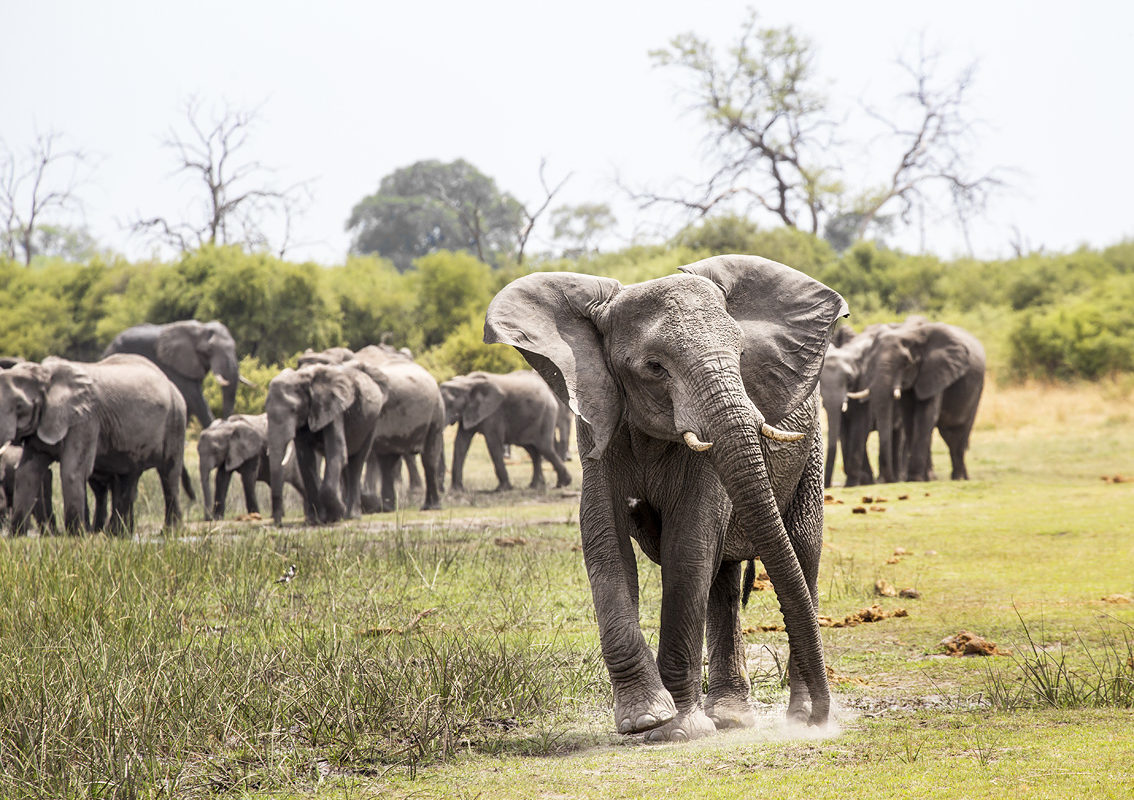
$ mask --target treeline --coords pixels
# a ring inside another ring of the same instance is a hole
[[[1059,254],[1034,254],[1001,261],[953,260],[906,254],[861,241],[840,254],[822,239],[786,227],[763,232],[742,218],[722,217],[688,228],[665,245],[635,247],[582,259],[550,259],[495,270],[466,252],[438,252],[416,259],[411,269],[401,272],[385,259],[354,256],[338,267],[296,263],[234,247],[204,246],[170,262],[94,258],[84,264],[46,260],[27,265],[0,259],[0,354],[36,359],[55,354],[78,360],[95,360],[117,332],[144,321],[160,323],[189,318],[222,320],[232,331],[248,372],[285,365],[304,349],[343,345],[354,348],[381,341],[407,348],[440,379],[476,369],[503,371],[523,365],[511,349],[481,345],[482,313],[496,291],[515,276],[535,270],[568,270],[607,275],[628,284],[673,272],[675,267],[715,253],[742,252],[762,255],[798,268],[840,291],[849,301],[854,326],[915,313],[967,326],[987,342],[993,371],[1004,378],[1091,379],[1134,370],[1134,329],[1128,324],[1134,304],[1134,242]]]

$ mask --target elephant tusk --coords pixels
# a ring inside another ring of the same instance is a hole
[[[218,384],[222,387],[226,387],[230,385],[230,381],[229,381],[222,376],[218,374],[214,373],[214,376]]]
[[[11,441],[9,441],[0,446],[0,455],[4,455],[2,454],[10,447],[11,443]]]
[[[868,388],[859,391],[847,392],[846,397],[855,400],[863,400],[868,398],[870,394],[870,389]]]
[[[238,378],[240,383],[246,386],[251,387],[256,387],[256,384],[241,374]]]
[[[786,431],[778,429],[766,423],[762,423],[760,429],[760,433],[767,438],[780,442],[793,442],[798,441],[804,438],[805,434],[800,432]]]
[[[846,399],[842,402],[841,409],[842,413],[846,413],[848,410],[848,403]]]
[[[284,456],[280,465],[286,467],[290,461],[294,453],[294,445],[293,441],[289,441],[285,450]]]
[[[697,452],[703,452],[709,450],[714,444],[710,442],[706,443],[698,439],[696,435],[690,431],[686,431],[683,435],[683,440],[690,449]]]
[[[900,401],[902,392],[901,388],[896,387],[893,391],[893,399]]]

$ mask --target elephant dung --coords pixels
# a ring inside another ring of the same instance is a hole
[[[961,631],[956,634],[945,638],[941,641],[939,646],[944,649],[946,655],[957,657],[975,655],[983,656],[1004,655],[1011,655],[1010,651],[1001,649],[992,641],[968,631]]]

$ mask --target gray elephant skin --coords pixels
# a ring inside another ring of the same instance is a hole
[[[440,508],[440,497],[444,489],[444,454],[443,433],[445,425],[444,403],[436,380],[404,351],[383,344],[366,346],[355,352],[343,347],[331,348],[320,353],[307,352],[300,359],[300,365],[322,363],[354,365],[372,378],[387,395],[367,463],[362,498],[362,512],[367,513],[395,510],[398,506],[397,477],[403,461],[409,470],[411,491],[424,484],[423,511]],[[418,453],[421,457],[424,481],[417,475],[413,459]]]
[[[76,533],[88,527],[86,485],[89,479],[97,499],[110,490],[114,506],[109,528],[117,533],[132,530],[137,484],[143,470],[157,469],[164,497],[166,529],[177,525],[181,519],[178,479],[182,478],[186,420],[185,403],[177,389],[153,363],[137,355],[115,355],[92,364],[48,358],[42,364],[24,363],[0,373],[0,446],[12,442],[23,446],[13,492],[11,527],[14,532],[23,533],[44,484],[44,473],[54,461],[59,461],[66,531]],[[106,521],[105,506],[96,510],[93,527],[101,529]]]
[[[846,486],[866,485],[874,483],[874,477],[867,453],[866,442],[872,428],[870,410],[865,400],[869,395],[868,383],[865,371],[865,360],[878,333],[890,325],[870,325],[862,333],[845,335],[839,338],[840,344],[832,343],[827,350],[820,379],[820,391],[828,426],[824,478],[825,488],[832,485],[836,456],[839,449],[843,451],[843,465]],[[839,326],[835,331],[850,331],[849,326]]]
[[[246,513],[260,513],[256,493],[256,482],[270,483],[270,463],[268,457],[268,421],[265,413],[257,415],[234,414],[223,420],[216,420],[201,432],[198,443],[199,469],[206,520],[223,519],[229,487],[233,473],[241,475]],[[284,481],[295,488],[303,498],[304,488],[297,460],[284,456]],[[208,478],[215,469],[215,495]]]
[[[222,390],[222,416],[226,417],[233,413],[238,382],[248,382],[239,375],[235,343],[227,327],[218,321],[203,323],[196,320],[186,320],[160,325],[147,323],[132,327],[118,334],[103,353],[103,357],[116,353],[132,353],[144,356],[159,366],[184,397],[189,415],[196,417],[204,428],[214,419],[202,392],[202,381],[211,369]]]
[[[0,446],[0,528],[8,522],[14,496],[15,476],[22,457],[23,447],[13,444]],[[48,469],[43,471],[43,484],[34,504],[32,513],[41,533],[53,534],[57,532],[57,524],[50,500],[53,490],[52,470]]]
[[[722,727],[754,724],[739,616],[743,562],[760,557],[779,597],[789,641],[789,717],[821,725],[828,720],[830,700],[816,610],[818,568],[823,526],[823,456],[817,383],[834,322],[848,310],[838,293],[787,266],[753,256],[718,256],[681,268],[681,274],[625,286],[612,279],[571,273],[537,273],[514,280],[493,299],[486,314],[485,341],[513,344],[579,417],[577,446],[583,469],[580,521],[583,550],[594,601],[603,655],[613,685],[615,726],[622,733],[646,731],[650,740],[694,738]],[[639,626],[637,573],[631,538],[661,567],[662,599],[656,662]],[[702,706],[702,647],[708,645],[708,693]]]
[[[555,438],[561,417],[561,404],[543,379],[533,370],[519,370],[504,375],[477,371],[442,382],[440,388],[444,399],[447,424],[458,425],[453,451],[451,489],[463,491],[463,467],[471,440],[475,434],[483,435],[494,466],[498,491],[512,489],[504,459],[504,445],[513,444],[524,448],[532,459],[531,489],[546,486],[542,468],[543,458],[551,463],[557,475],[557,487],[569,486],[571,477],[564,464]]]
[[[880,332],[873,342],[865,362],[872,422],[879,432],[879,481],[888,483],[905,480],[926,481],[934,479],[931,457],[932,429],[937,428],[948,447],[952,464],[951,477],[955,480],[968,478],[965,456],[983,388],[985,371],[985,351],[973,334],[953,325],[916,319]],[[900,434],[905,444],[896,448],[893,441]]]

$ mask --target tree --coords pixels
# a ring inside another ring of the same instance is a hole
[[[546,163],[545,159],[540,163],[539,175],[541,186],[544,192],[544,198],[541,204],[533,211],[529,211],[528,206],[524,204],[521,209],[525,222],[518,236],[516,255],[516,264],[522,264],[527,242],[538,219],[549,206],[554,197],[570,178],[573,173],[569,173],[553,188],[549,187],[544,174]]]
[[[514,252],[525,226],[524,207],[510,194],[500,192],[494,181],[466,161],[459,160],[446,164],[436,160],[425,160],[399,169],[382,179],[378,191],[354,205],[345,229],[352,233],[352,252],[360,254],[372,253],[388,258],[402,271],[409,269],[414,259],[441,250],[468,251],[485,264],[494,264],[503,256]]]
[[[827,160],[829,138],[834,126],[827,114],[826,98],[812,88],[814,51],[810,42],[789,28],[759,28],[756,12],[750,11],[738,41],[720,59],[707,41],[689,32],[673,38],[668,47],[650,52],[656,66],[681,70],[691,82],[692,110],[702,116],[709,129],[709,139],[716,167],[710,177],[681,198],[642,191],[631,193],[646,207],[660,203],[677,203],[703,216],[723,202],[744,198],[778,218],[786,225],[818,233],[821,215],[840,190],[832,178],[836,166]]]
[[[0,141],[0,225],[0,243],[8,257],[14,260],[19,256],[28,266],[45,241],[51,242],[51,235],[43,218],[82,207],[75,191],[81,183],[80,170],[89,160],[86,154],[77,149],[59,150],[60,134],[50,133],[39,136],[21,160]]]
[[[605,203],[585,203],[572,206],[561,206],[554,210],[551,217],[554,238],[564,244],[563,257],[575,258],[599,252],[595,241],[613,227],[616,221],[609,205]]]
[[[707,127],[709,148],[714,165],[712,175],[678,195],[629,190],[642,206],[675,204],[703,217],[718,206],[762,209],[790,227],[825,235],[840,252],[869,231],[886,232],[896,216],[907,224],[912,211],[937,204],[936,185],[946,188],[954,214],[964,230],[967,220],[986,204],[990,191],[1003,183],[996,174],[974,171],[969,150],[973,128],[965,113],[965,95],[972,82],[972,66],[950,81],[936,80],[937,58],[922,56],[914,63],[899,61],[914,87],[899,97],[901,106],[888,116],[870,108],[865,111],[883,126],[897,159],[883,183],[851,193],[836,177],[842,169],[834,156],[840,144],[832,137],[837,123],[824,96],[815,89],[814,46],[790,28],[759,28],[757,14],[751,10],[737,41],[720,57],[706,40],[688,32],[672,39],[668,47],[650,53],[656,66],[682,71],[692,100],[691,110],[701,115]],[[872,142],[871,153],[886,152],[886,143]]]
[[[197,211],[193,219],[178,221],[162,216],[139,219],[133,225],[134,232],[155,236],[159,240],[184,252],[206,245],[239,245],[258,250],[272,249],[281,259],[294,243],[291,239],[292,218],[299,213],[308,191],[305,184],[297,183],[283,189],[273,188],[268,177],[272,170],[245,155],[251,134],[259,118],[259,108],[244,110],[225,108],[206,117],[197,99],[185,102],[186,132],[171,129],[163,145],[176,154],[177,164],[174,174],[186,173],[198,180]],[[276,247],[272,248],[265,227],[266,219],[277,216],[282,229]]]

